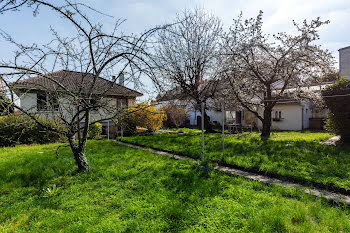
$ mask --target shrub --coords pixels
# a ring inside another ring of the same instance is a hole
[[[89,128],[88,132],[89,138],[94,139],[95,139],[99,138],[102,132],[102,124],[98,122],[95,123],[90,125],[89,124]]]
[[[63,140],[64,136],[54,132],[50,131],[44,128],[39,125],[33,120],[27,116],[21,115],[15,115],[13,114],[0,118],[0,146],[13,146],[17,144],[31,144],[36,143],[40,144],[51,143]],[[46,119],[40,119],[45,125],[49,125],[54,128],[65,129],[62,125],[58,124],[52,120]]]
[[[169,127],[175,127],[177,128],[184,125],[184,124],[188,119],[188,115],[187,110],[185,107],[177,105],[168,105],[164,107],[163,108],[163,109],[167,117],[165,123],[166,126]]]
[[[10,102],[10,101],[5,95],[5,94],[1,92],[1,89],[0,91],[0,116],[7,115],[13,112],[13,107],[12,107],[6,103]]]
[[[149,104],[145,102],[137,105],[134,107],[130,109],[132,119],[135,123],[138,126],[147,128],[147,130],[152,131],[158,130],[158,129],[162,128],[163,124],[163,122],[166,118],[166,115],[162,109],[158,109],[156,106]]]
[[[330,132],[332,132],[336,134],[340,134],[339,129],[340,127],[335,120],[335,118],[334,114],[330,113],[329,113],[325,121],[324,129]]]
[[[343,78],[338,81],[334,84],[330,85],[322,91],[323,98],[326,105],[329,109],[331,113],[327,119],[325,127],[328,130],[340,135],[343,142],[350,142],[350,105],[348,104],[350,101],[350,80]]]
[[[118,115],[114,121],[118,129],[123,129],[123,135],[126,136],[131,136],[135,134],[136,132],[136,123],[133,119],[132,115],[130,111],[124,111]]]

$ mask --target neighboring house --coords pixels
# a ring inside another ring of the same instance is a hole
[[[195,103],[192,101],[182,97],[182,95],[176,95],[176,88],[167,92],[163,95],[158,95],[156,99],[158,106],[163,106],[171,104],[172,105],[176,105],[186,107],[188,114],[188,121],[187,121],[190,126],[196,126],[200,127],[201,123],[201,112],[195,108]],[[230,108],[230,110],[225,109],[225,124],[230,123],[235,123],[240,124],[245,126],[248,125],[254,125],[254,119],[253,114],[240,108]],[[220,103],[214,101],[210,99],[208,102],[209,109],[205,111],[210,121],[213,125],[222,125],[222,112]]]
[[[272,122],[272,128],[279,130],[291,130],[314,129],[322,129],[326,118],[329,112],[329,110],[325,108],[321,108],[316,105],[310,100],[297,101],[291,100],[286,100],[285,102],[279,101],[274,108],[272,114],[273,121]],[[341,77],[345,76],[350,78],[350,46],[343,48],[339,49],[339,76]],[[319,93],[328,85],[334,82],[325,82],[318,85],[311,86],[308,88],[314,92]],[[259,122],[259,126],[261,127],[261,122]]]
[[[322,129],[324,121],[328,114],[328,110],[319,107],[310,100],[309,99],[301,100],[296,100],[289,98],[284,98],[276,104],[272,111],[272,124],[271,128],[275,130],[292,130],[315,129]],[[257,127],[261,130],[262,124],[253,113],[244,109],[243,107],[236,106],[236,107],[225,108],[225,124],[236,124],[248,127],[249,126]],[[195,126],[200,126],[201,120],[201,115],[200,111],[196,111],[193,104],[187,100],[179,98],[179,96],[174,95],[173,92],[169,92],[164,95],[157,97],[157,102],[161,105],[173,104],[185,106],[188,112],[190,125]],[[220,103],[216,103],[212,102],[210,105],[210,110],[207,110],[207,114],[210,118],[210,122],[215,125],[222,125],[222,113]],[[320,93],[323,88],[332,83],[333,82],[325,82],[323,83],[306,87],[303,89],[316,93]],[[293,91],[293,88],[285,90],[288,91]],[[260,113],[262,116],[262,109]]]
[[[311,100],[309,99],[296,100],[291,98],[284,98],[277,102],[272,111],[272,122],[271,129],[276,130],[292,130],[315,129],[323,129],[324,121],[328,114],[328,109],[320,107]],[[321,90],[333,82],[325,82],[320,84],[307,87],[303,87],[306,90],[314,93],[321,94]],[[261,121],[257,121],[259,129],[263,127]]]
[[[271,128],[275,130],[292,130],[315,129],[322,129],[326,118],[330,110],[318,106],[310,99],[297,100],[289,98],[285,98],[282,100],[278,101],[272,111],[272,124]],[[235,107],[237,108],[232,108],[225,112],[225,123],[236,123],[245,126],[254,125],[261,129],[262,125],[261,121],[257,119],[255,115],[241,107]],[[187,107],[189,115],[189,121],[191,125],[200,125],[201,113],[195,110],[192,104],[188,101],[179,98],[175,95],[167,95],[157,97],[157,101],[163,105],[171,103],[182,105]],[[350,78],[350,46],[339,49],[339,73],[341,77],[345,76]],[[207,111],[207,115],[210,117],[210,121],[214,124],[222,124],[222,114],[220,105],[217,104],[216,108],[214,103],[212,109]],[[324,83],[312,85],[308,87],[305,87],[305,90],[320,94],[321,90],[334,82],[322,82]]]
[[[339,52],[339,73],[340,77],[347,76],[345,77],[350,77],[350,46],[346,47],[345,47],[338,50]]]
[[[51,118],[55,119],[57,114],[64,114],[67,119],[76,110],[76,106],[72,106],[72,101],[70,101],[68,95],[63,94],[58,99],[51,94],[51,93],[60,91],[59,87],[52,81],[46,78],[39,76],[30,78],[13,83],[12,86],[20,100],[20,106],[23,110],[38,114],[42,117]],[[110,108],[127,107],[133,106],[137,97],[142,96],[142,94],[136,91],[123,86],[123,83],[117,84],[102,78],[98,78],[93,93],[104,97],[106,103]],[[64,86],[68,91],[77,93],[82,88],[84,93],[84,88],[88,88],[94,77],[93,75],[74,71],[61,70],[48,75]],[[108,114],[102,110],[97,109],[92,111],[91,112],[91,120],[100,120],[108,117]],[[112,136],[116,133],[116,129],[111,121],[104,121],[102,122],[104,134],[107,134],[107,128],[109,132]],[[83,86],[81,84],[83,79]]]

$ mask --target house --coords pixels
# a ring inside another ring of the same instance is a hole
[[[293,130],[316,129],[323,129],[324,121],[328,114],[328,109],[317,105],[313,100],[309,99],[299,99],[297,100],[292,98],[286,97],[278,101],[272,110],[272,120],[271,129],[276,130]],[[306,87],[302,87],[305,91],[309,91],[317,94],[321,94],[321,90],[325,88],[328,85],[333,83],[331,82],[321,82],[323,83],[311,85]],[[262,128],[261,120],[257,122],[259,128]],[[285,91],[293,91],[293,88],[288,89]]]
[[[159,107],[167,105],[176,105],[185,107],[187,109],[188,117],[187,125],[200,127],[201,121],[202,116],[198,106],[194,102],[187,98],[184,98],[182,94],[176,94],[182,92],[177,92],[176,88],[166,92],[165,94],[159,95],[157,96],[156,101]],[[253,120],[255,120],[251,112],[247,111],[240,107],[235,106],[233,107],[226,107],[225,112],[225,124],[230,123],[235,123],[240,124],[245,126],[254,124]],[[207,102],[208,108],[206,111],[207,116],[209,117],[209,121],[214,125],[222,125],[223,113],[222,115],[221,103],[210,98]]]
[[[301,101],[286,101],[285,103],[281,101],[277,103],[273,110],[272,117],[273,118],[272,127],[273,129],[290,130],[297,130],[310,128],[311,129],[321,129],[328,114],[330,110],[323,108],[319,107],[309,100],[305,100]],[[339,55],[339,77],[350,77],[350,46],[342,48],[338,49]],[[318,93],[328,85],[334,82],[325,82],[318,85],[311,86],[308,88],[317,93]]]
[[[56,119],[59,114],[63,114],[66,120],[74,116],[77,108],[71,98],[67,93],[69,92],[76,93],[83,93],[79,95],[83,97],[95,77],[92,74],[65,70],[61,70],[45,75],[51,78],[45,78],[41,76],[34,77],[12,83],[11,87],[19,98],[20,102],[20,107],[25,111],[37,114],[42,117]],[[92,94],[97,98],[97,96],[102,97],[109,108],[116,109],[119,107],[128,107],[134,105],[137,97],[142,96],[142,94],[123,85],[123,78],[119,77],[120,84],[117,84],[106,79],[99,77],[96,81]],[[95,109],[91,111],[91,120],[101,120],[109,117],[109,113],[100,109]],[[112,122],[107,120],[102,122],[104,135],[108,133],[113,136],[116,132],[116,128]],[[82,120],[81,124],[85,123]],[[64,90],[60,87],[63,86]]]
[[[272,111],[272,124],[271,128],[274,130],[292,130],[315,129],[322,129],[329,110],[323,107],[318,106],[316,103],[309,99],[304,99],[298,100],[287,97],[277,102]],[[226,109],[225,114],[225,123],[231,123],[233,122],[245,126],[253,125],[261,129],[262,125],[261,121],[253,114],[242,107],[234,106]],[[162,105],[171,103],[186,106],[189,116],[189,121],[190,125],[195,125],[199,126],[201,121],[201,115],[200,111],[196,110],[190,101],[179,98],[173,94],[166,93],[166,95],[158,96],[157,101]],[[341,77],[345,76],[350,78],[350,46],[339,49],[339,73]],[[208,115],[212,124],[222,124],[222,114],[220,104],[212,102],[211,107],[207,112]],[[310,91],[317,94],[321,94],[321,90],[335,81],[326,81],[324,82],[304,87],[305,91]],[[293,91],[292,87],[285,91]],[[262,110],[259,110],[260,114],[262,115]]]
[[[319,106],[309,99],[296,100],[289,97],[285,97],[276,103],[272,111],[272,122],[271,129],[276,130],[292,130],[315,129],[323,129],[324,121],[328,114],[328,110]],[[262,130],[262,123],[254,114],[242,107],[236,105],[234,106],[227,106],[230,104],[226,102],[225,113],[225,124],[232,124],[232,123],[248,127],[256,127]],[[161,105],[173,104],[185,106],[187,109],[189,117],[189,124],[193,126],[200,126],[201,122],[201,112],[196,109],[193,102],[179,97],[182,95],[176,95],[174,89],[162,95],[157,96],[157,102]],[[209,117],[210,122],[214,125],[222,125],[222,115],[221,104],[212,100],[208,100],[210,108],[206,112]],[[305,91],[309,91],[320,94],[322,89],[333,82],[324,82],[320,84],[316,84],[306,87],[302,87]],[[263,115],[262,109],[260,109],[258,114]],[[293,88],[290,88],[285,91],[293,91]],[[280,88],[276,83],[276,89]]]

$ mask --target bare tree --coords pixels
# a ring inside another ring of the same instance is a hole
[[[103,14],[83,4],[68,0],[58,2],[48,1],[29,0],[27,1],[9,1],[1,2],[0,9],[2,13],[8,10],[18,10],[24,6],[31,7],[35,15],[40,8],[46,8],[67,21],[75,32],[68,36],[61,36],[55,29],[51,27],[53,38],[48,44],[40,45],[36,44],[26,45],[17,42],[10,36],[1,30],[1,34],[6,41],[13,44],[18,48],[13,58],[9,61],[0,60],[0,77],[5,84],[5,88],[11,99],[10,104],[34,120],[41,126],[49,130],[63,134],[67,137],[74,156],[75,161],[78,167],[77,172],[81,172],[90,170],[85,153],[89,125],[107,120],[112,120],[122,112],[122,107],[111,104],[111,93],[120,86],[116,84],[117,79],[125,76],[125,79],[134,78],[133,82],[138,82],[140,67],[144,65],[144,57],[148,54],[144,51],[148,37],[159,28],[152,29],[140,35],[126,35],[117,30],[123,21],[117,19],[113,31],[106,31],[101,23],[92,22],[87,14]],[[40,93],[46,93],[45,98],[42,103],[47,111],[45,116],[37,112],[19,105],[15,98],[33,91]],[[49,117],[64,125],[64,129],[47,125],[42,118]]]
[[[225,36],[225,43],[223,44],[226,70],[225,74],[225,78],[230,85],[230,89],[226,92],[242,106],[254,114],[262,123],[263,127],[261,137],[268,138],[270,134],[271,124],[271,112],[278,100],[288,98],[297,98],[306,90],[301,87],[308,86],[312,81],[321,79],[324,75],[332,70],[333,58],[329,51],[321,49],[321,47],[313,42],[319,39],[318,29],[323,25],[328,23],[328,21],[322,21],[318,18],[308,23],[306,20],[300,25],[293,21],[296,31],[293,35],[283,32],[273,35],[272,38],[262,32],[262,12],[260,12],[256,19],[243,20],[241,15],[235,20],[229,31]],[[290,91],[292,87],[294,91]]]
[[[213,98],[218,86],[220,69],[218,64],[220,41],[222,30],[222,26],[219,19],[199,9],[192,11],[184,11],[183,14],[177,16],[176,22],[178,23],[169,27],[165,30],[159,31],[157,43],[155,50],[155,55],[153,60],[155,68],[156,82],[161,92],[166,93],[173,92],[184,101],[188,101],[196,110],[200,110],[201,103],[205,103],[208,110],[209,106],[208,99]],[[206,127],[207,131],[210,130],[210,126],[207,115],[205,112]]]
[[[174,127],[174,126],[177,128],[184,124],[188,118],[188,113],[186,107],[184,106],[172,104],[169,104],[163,107],[163,108],[167,116],[166,123],[167,126]]]
[[[29,6],[33,4],[34,4],[35,1],[29,0],[1,0],[0,3],[0,13],[3,13],[7,11],[14,11],[18,10],[23,6]]]

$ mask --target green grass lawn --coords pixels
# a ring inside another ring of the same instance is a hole
[[[350,190],[350,146],[339,147],[320,145],[319,142],[333,136],[329,133],[301,131],[303,132],[277,132],[266,142],[260,141],[259,134],[254,133],[250,135],[245,134],[243,137],[233,136],[226,136],[225,141],[225,162],[249,168],[253,168],[286,176],[332,185]],[[184,135],[170,134],[163,135],[145,136],[126,137],[122,140],[135,143],[187,154],[191,155],[198,158],[201,156],[201,138],[200,134],[189,133]],[[222,139],[221,134],[207,134],[205,137],[205,156],[210,159],[215,160],[222,160]]]
[[[340,206],[332,206],[325,200],[304,194],[301,190],[265,185],[261,183],[227,175],[215,171],[205,176],[196,163],[189,161],[178,161],[146,151],[124,147],[112,141],[88,141],[87,154],[92,170],[88,173],[71,176],[71,172],[75,169],[71,153],[68,148],[63,149],[59,158],[55,159],[55,150],[58,144],[25,146],[0,149],[0,232],[144,232],[230,232],[235,231],[256,232],[350,232],[350,209]]]

